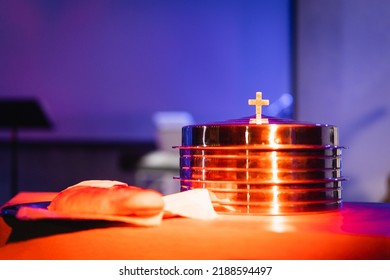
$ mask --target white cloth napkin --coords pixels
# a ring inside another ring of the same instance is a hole
[[[163,199],[165,203],[164,212],[164,217],[176,216],[180,216],[195,219],[208,220],[216,218],[218,216],[213,207],[210,198],[209,193],[207,189],[196,189],[173,194],[164,196]]]

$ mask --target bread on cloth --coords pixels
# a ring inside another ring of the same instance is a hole
[[[196,219],[209,220],[218,217],[212,205],[209,194],[208,189],[198,189],[181,192],[163,196],[158,191],[128,185],[119,181],[101,180],[87,180],[66,188],[54,196],[48,207],[40,207],[25,205],[19,207],[15,217],[21,220],[40,220],[44,219],[65,220],[94,220],[125,223],[134,226],[159,226],[164,218],[170,218],[178,216]]]
[[[70,214],[85,214],[115,216],[126,216],[147,217],[154,216],[162,212],[164,208],[164,201],[162,196],[158,191],[128,185],[122,182],[106,180],[87,180],[67,188],[56,195],[49,205],[47,210],[61,213]]]

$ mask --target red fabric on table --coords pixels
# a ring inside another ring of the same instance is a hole
[[[342,210],[326,213],[283,216],[234,216],[224,215],[212,221],[205,221],[183,218],[173,218],[164,220],[160,227],[143,228],[119,225],[104,226],[45,235],[5,244],[3,231],[8,229],[11,233],[11,228],[0,219],[1,241],[0,246],[0,259],[127,259],[320,259],[390,259],[390,204],[344,203]],[[8,204],[50,200],[56,193],[22,193],[11,199]],[[53,223],[47,223],[44,227],[52,227]],[[42,223],[36,226],[42,228]]]

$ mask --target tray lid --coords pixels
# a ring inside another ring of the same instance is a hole
[[[256,106],[256,114],[252,116],[202,124],[189,125],[182,128],[182,144],[181,149],[205,147],[237,148],[237,146],[242,146],[245,148],[295,149],[330,148],[338,147],[338,130],[336,126],[327,124],[318,124],[266,116],[261,113],[261,106],[268,105],[268,101],[262,99],[261,93],[257,92],[256,99],[250,99],[247,104]]]

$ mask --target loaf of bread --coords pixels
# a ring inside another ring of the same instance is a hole
[[[156,215],[162,212],[164,207],[164,202],[161,194],[154,190],[131,186],[121,182],[104,180],[91,180],[84,181],[73,186],[67,188],[60,192],[52,201],[48,207],[48,210],[68,214],[86,214],[99,215],[122,216],[130,216],[147,217]]]

